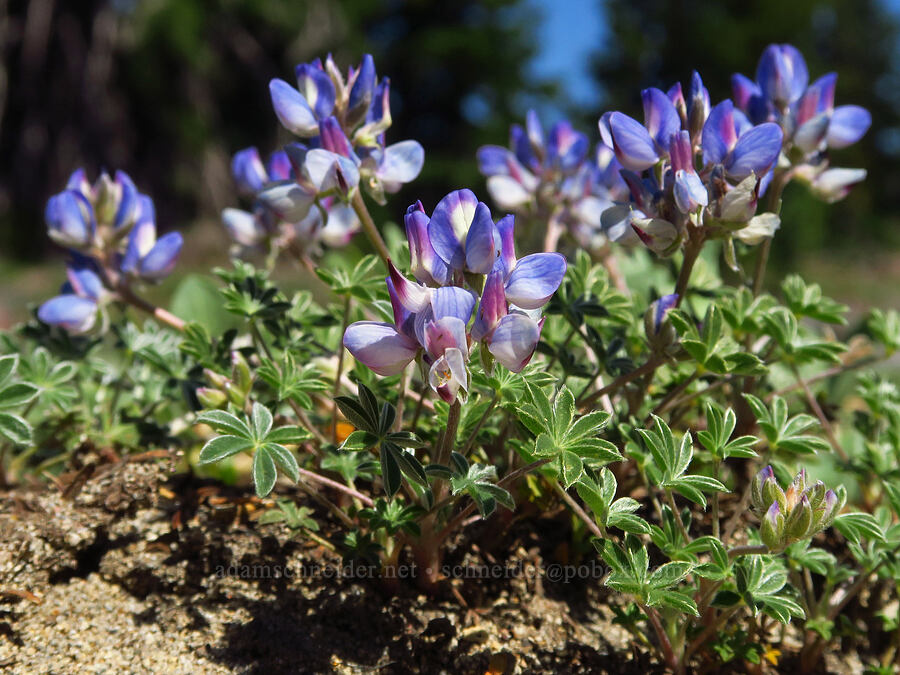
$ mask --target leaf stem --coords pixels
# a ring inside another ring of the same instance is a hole
[[[378,230],[366,206],[359,188],[357,188],[351,200],[351,205],[361,222],[363,229],[374,247],[384,263],[387,268],[390,262],[390,252],[384,240]]]
[[[300,475],[311,481],[327,486],[353,497],[369,507],[374,507],[374,501],[369,497],[353,488],[303,468],[299,468]]]
[[[128,286],[121,286],[118,291],[119,296],[122,300],[143,311],[151,315],[159,321],[180,332],[184,332],[186,322],[166,310],[156,306],[144,299],[138,296]]]
[[[343,306],[341,330],[340,335],[340,341],[338,349],[338,359],[335,378],[332,390],[333,407],[332,420],[332,440],[337,444],[338,406],[335,400],[339,392],[345,352],[343,344],[343,337],[346,332],[348,326],[352,299],[349,293],[345,297]]]
[[[604,535],[593,518],[590,517],[571,495],[555,480],[553,484],[555,490],[574,513],[588,528],[598,539],[605,539]]]
[[[497,393],[495,391],[489,405],[479,419],[476,425],[460,452],[463,455],[467,455],[478,433],[494,409],[499,399]]]

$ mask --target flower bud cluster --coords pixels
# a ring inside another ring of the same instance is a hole
[[[777,552],[796,542],[809,538],[830,526],[842,507],[839,497],[833,490],[827,489],[821,480],[809,485],[805,470],[799,472],[785,491],[780,487],[771,466],[767,466],[756,475],[751,484],[751,501],[754,509],[761,518],[760,534],[763,542],[771,551]]]
[[[50,237],[57,243],[69,249],[70,257],[67,267],[68,282],[62,286],[61,294],[44,303],[38,310],[38,318],[45,323],[60,326],[73,333],[82,333],[92,329],[104,302],[127,289],[133,280],[158,281],[169,275],[174,268],[183,244],[182,235],[176,231],[157,238],[155,214],[152,198],[139,193],[130,177],[122,171],[116,172],[114,180],[105,172],[92,184],[88,182],[84,169],[79,169],[70,176],[65,190],[49,198],[45,211],[45,219]]]
[[[482,342],[482,358],[488,365],[494,358],[512,371],[519,372],[530,360],[539,340],[543,322],[539,311],[558,288],[566,272],[566,259],[558,253],[538,253],[516,258],[514,240],[514,216],[508,215],[494,223],[490,209],[469,190],[457,190],[442,198],[429,218],[420,202],[409,206],[404,220],[410,249],[410,266],[418,284],[405,277],[391,264],[387,282],[395,323],[361,321],[348,326],[342,342],[355,358],[384,377],[402,372],[412,360],[419,359],[431,388],[449,403],[466,394],[469,381],[467,363],[474,341]]]
[[[203,372],[209,386],[197,388],[196,393],[199,402],[206,409],[225,409],[229,402],[240,409],[245,409],[247,405],[254,381],[253,374],[248,363],[243,355],[237,351],[231,351],[232,371],[230,379],[207,368]]]

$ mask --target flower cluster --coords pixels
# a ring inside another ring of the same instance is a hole
[[[546,134],[534,110],[528,112],[524,129],[519,125],[513,125],[510,134],[510,149],[494,145],[482,146],[477,154],[480,172],[487,177],[487,188],[493,200],[500,208],[565,227],[581,246],[598,249],[606,241],[600,232],[600,214],[615,201],[627,199],[627,188],[619,173],[621,167],[608,146],[599,143],[593,157],[589,153],[589,142],[585,135],[574,130],[568,121],[557,122]]]
[[[408,279],[391,264],[387,283],[394,314],[394,324],[369,321],[353,323],[346,330],[342,344],[360,361],[380,375],[398,374],[416,357],[428,371],[428,383],[445,400],[452,403],[460,392],[467,393],[469,378],[466,364],[474,342],[482,342],[482,358],[488,363],[492,357],[511,370],[520,371],[529,361],[538,343],[543,323],[539,311],[560,285],[566,270],[566,259],[558,253],[537,253],[517,259],[514,242],[514,216],[508,215],[494,223],[489,208],[469,190],[457,190],[442,198],[429,219],[420,202],[409,207],[404,218],[410,251],[410,267],[419,284]]]
[[[240,249],[268,248],[278,250],[286,248],[295,242],[305,250],[319,243],[334,247],[346,245],[359,227],[359,221],[351,206],[332,196],[321,197],[316,203],[317,208],[311,208],[296,222],[287,222],[284,217],[300,217],[300,212],[292,213],[290,209],[281,210],[282,202],[277,197],[280,186],[287,186],[288,191],[297,190],[295,173],[287,154],[282,150],[272,153],[264,165],[256,147],[250,147],[236,153],[231,161],[232,174],[240,194],[252,200],[251,211],[227,207],[222,213],[223,222],[231,237]],[[266,199],[259,198],[265,192]]]
[[[784,162],[792,167],[796,176],[810,184],[814,192],[830,203],[844,197],[852,186],[866,178],[865,169],[828,168],[827,150],[846,147],[860,140],[871,124],[871,115],[865,108],[853,105],[834,106],[837,73],[828,73],[810,84],[807,66],[801,53],[794,46],[773,44],[765,49],[758,64],[755,82],[740,73],[732,76],[732,87],[735,104],[755,123],[776,122],[784,132]]]
[[[772,551],[780,551],[793,543],[810,537],[830,526],[843,506],[835,492],[827,489],[822,481],[808,485],[805,469],[801,469],[785,491],[780,487],[771,466],[766,466],[754,478],[751,485],[751,500],[754,508],[762,519],[760,534],[764,544]]]
[[[603,114],[599,124],[602,139],[625,169],[621,172],[630,192],[630,203],[617,205],[606,210],[601,217],[603,231],[613,240],[625,243],[644,243],[658,253],[666,255],[678,250],[685,237],[688,224],[704,228],[708,235],[734,235],[748,243],[755,243],[772,234],[778,225],[778,218],[773,214],[756,215],[758,197],[766,188],[782,148],[783,132],[776,123],[765,122],[755,125],[728,99],[711,108],[709,95],[699,75],[694,72],[687,101],[679,83],[666,92],[653,88],[643,90],[644,125],[619,111]]]
[[[104,301],[126,292],[133,281],[157,281],[169,275],[174,267],[183,243],[181,234],[173,231],[157,239],[154,207],[151,198],[139,193],[130,177],[122,171],[116,172],[114,180],[104,171],[92,186],[88,181],[82,168],[71,175],[64,190],[48,200],[45,215],[49,236],[56,242],[70,250],[70,260],[67,265],[68,282],[62,286],[61,294],[44,303],[38,310],[38,318],[45,323],[60,326],[74,333],[86,332],[94,326],[100,308]]]
[[[283,127],[305,140],[287,145],[285,151],[294,173],[289,180],[283,180],[259,193],[259,200],[284,222],[297,223],[305,218],[314,204],[327,210],[321,198],[334,196],[347,201],[360,185],[379,203],[385,203],[385,193],[396,193],[403,184],[414,180],[421,170],[424,160],[424,150],[417,141],[408,140],[389,145],[385,145],[385,132],[391,125],[389,79],[377,79],[373,58],[366,54],[358,69],[350,68],[345,78],[329,55],[324,64],[320,60],[296,66],[297,87],[277,78],[270,81],[270,94],[275,113]]]

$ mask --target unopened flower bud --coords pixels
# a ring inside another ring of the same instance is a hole
[[[804,494],[793,508],[787,518],[785,524],[785,533],[788,544],[806,538],[812,534],[813,516],[813,512],[808,497]]]
[[[196,389],[196,395],[199,402],[205,409],[219,409],[224,408],[228,400],[225,393],[218,389],[204,387]]]
[[[244,357],[240,352],[235,350],[231,352],[232,370],[232,381],[235,387],[241,391],[245,395],[250,392],[253,382],[253,377],[249,365]]]
[[[671,323],[666,320],[668,312],[675,307],[678,301],[678,294],[672,294],[661,297],[650,305],[644,315],[644,324],[646,337],[653,352],[664,353],[677,342],[677,333]]]
[[[782,542],[785,526],[785,520],[777,503],[772,503],[762,520],[760,531],[760,535],[765,545],[771,550],[780,550],[783,546]]]

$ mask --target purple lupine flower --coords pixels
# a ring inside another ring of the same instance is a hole
[[[768,122],[753,127],[740,112],[736,112],[731,101],[726,99],[712,109],[703,128],[702,141],[703,158],[706,165],[722,164],[728,177],[740,182],[751,174],[762,176],[773,166],[781,151],[783,140],[783,132],[778,125]]]
[[[358,173],[352,159],[323,148],[309,149],[301,144],[292,144],[286,149],[272,153],[264,166],[256,148],[248,148],[237,153],[232,161],[232,172],[240,193],[253,198],[251,210],[228,208],[222,211],[222,222],[237,245],[246,249],[258,248],[266,244],[282,247],[295,240],[305,249],[321,243],[331,246],[345,246],[360,226],[358,219],[350,206],[326,193],[330,190],[337,193],[342,184],[358,182]],[[352,152],[340,142],[344,132],[324,121],[321,126],[327,130],[328,143]],[[304,161],[311,152],[313,156],[309,162]],[[299,167],[299,178],[295,168],[295,161]]]
[[[429,220],[419,201],[408,208],[404,219],[410,246],[411,269],[418,282],[410,281],[393,264],[389,265],[388,289],[394,311],[394,325],[359,321],[346,329],[343,345],[361,362],[381,374],[396,374],[418,357],[427,383],[449,403],[468,392],[467,362],[473,342],[481,341],[493,358],[511,370],[519,371],[529,362],[538,343],[543,322],[538,312],[560,285],[566,269],[565,258],[558,253],[539,253],[517,259],[514,244],[514,216],[507,215],[495,224],[488,209],[468,190],[457,190],[443,198]],[[487,274],[483,282],[472,279],[475,275]],[[488,262],[491,269],[482,272]]]
[[[96,225],[92,206],[81,192],[69,189],[51,197],[48,201],[45,210],[45,219],[48,229],[49,236],[57,243],[64,246],[78,249],[86,247],[93,243]]]
[[[74,334],[89,332],[95,325],[100,302],[107,292],[91,260],[77,256],[67,268],[67,281],[63,286],[59,295],[43,303],[38,309],[37,316],[43,323],[59,326]]]
[[[276,115],[285,128],[308,141],[310,150],[291,155],[299,182],[314,189],[317,196],[334,191],[345,197],[361,183],[378,203],[384,203],[384,194],[397,192],[403,184],[415,180],[424,164],[424,151],[418,142],[410,140],[386,146],[384,133],[391,124],[388,78],[378,81],[372,56],[365,55],[359,68],[349,70],[345,79],[329,55],[324,66],[318,61],[296,67],[298,85],[296,89],[283,80],[275,79],[270,83],[270,92]]]
[[[755,124],[766,121],[778,123],[783,130],[785,156],[792,166],[795,176],[811,184],[814,191],[830,202],[842,198],[853,181],[833,190],[817,188],[815,184],[818,175],[828,170],[827,151],[846,147],[860,140],[871,125],[871,114],[864,108],[854,105],[834,106],[837,75],[829,72],[809,85],[808,69],[801,53],[790,45],[773,45],[767,47],[760,58],[755,81],[739,74],[732,76],[732,86],[735,103]],[[826,184],[834,177],[824,178]]]
[[[131,232],[125,254],[120,266],[122,272],[136,275],[146,280],[160,280],[169,275],[174,268],[183,245],[183,238],[180,232],[170,232],[157,240],[156,232],[155,213],[152,200],[148,197],[141,195],[138,220]]]
[[[502,209],[546,222],[552,212],[556,221],[567,228],[581,245],[594,248],[602,246],[606,240],[599,231],[599,214],[625,191],[619,173],[620,165],[611,149],[601,144],[594,158],[590,156],[587,136],[574,130],[568,121],[557,122],[546,133],[534,110],[527,113],[525,128],[516,124],[511,127],[509,149],[493,145],[482,146],[476,153],[480,172],[487,177],[487,189],[495,204]]]

